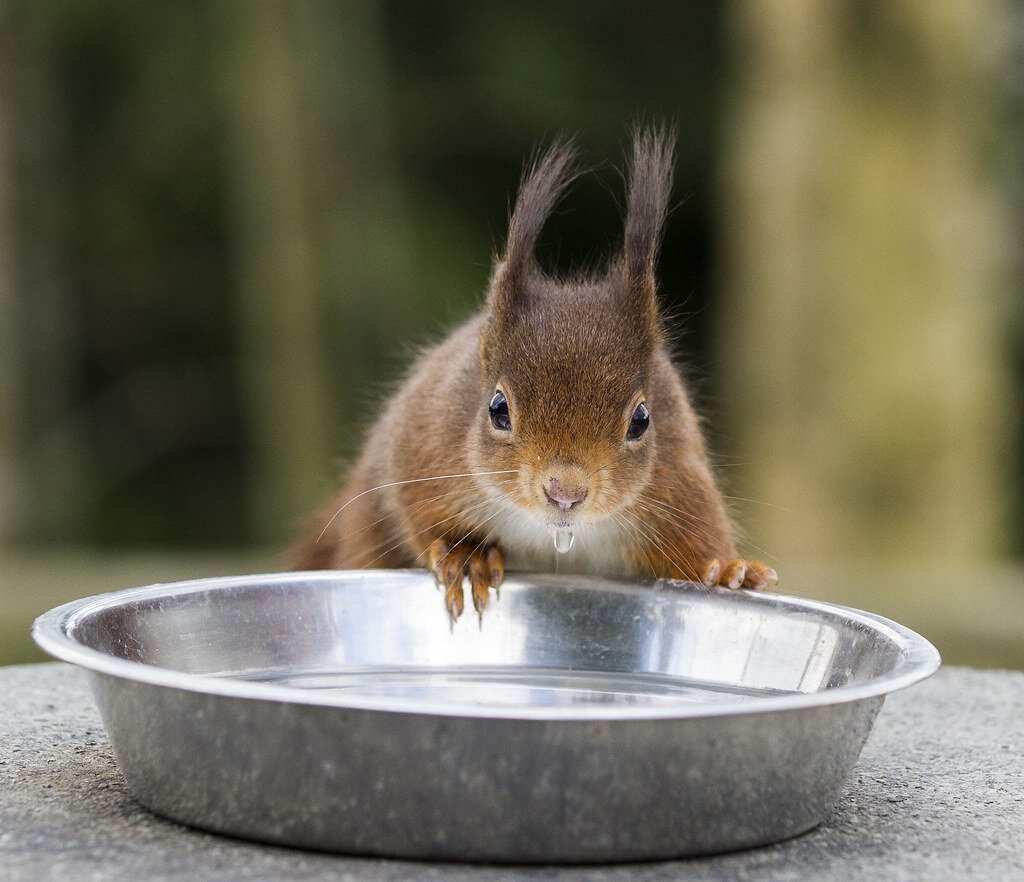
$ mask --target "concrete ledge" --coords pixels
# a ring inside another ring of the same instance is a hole
[[[815,880],[1024,879],[1024,673],[944,668],[931,680],[889,698],[831,819],[813,832],[781,844],[747,852],[682,862],[578,868],[521,868],[426,864],[327,855],[258,845],[197,832],[162,819],[137,806],[126,791],[83,675],[70,666],[58,663],[0,668],[0,866],[4,880],[92,879],[165,880],[216,878],[220,880],[285,879],[460,879],[755,880]]]

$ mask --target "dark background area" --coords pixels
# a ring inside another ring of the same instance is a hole
[[[678,133],[676,188],[659,267],[662,298],[738,522],[755,556],[769,558],[785,577],[779,589],[872,609],[933,635],[948,658],[981,664],[1024,665],[1024,443],[1024,330],[1019,261],[1024,213],[1024,13],[1019,3],[840,2],[815,5],[746,2],[518,3],[297,0],[9,0],[0,4],[0,606],[0,663],[33,657],[26,631],[33,616],[64,599],[150,581],[276,568],[303,521],[330,491],[416,349],[437,339],[480,305],[524,162],[559,133],[574,133],[592,173],[578,182],[545,228],[538,256],[553,273],[596,265],[621,239],[622,166],[637,122],[670,121]]]
[[[52,489],[54,500],[33,499],[5,525],[11,539],[114,545],[242,545],[256,541],[247,488],[254,476],[240,362],[236,213],[231,189],[235,181],[230,78],[237,75],[238,23],[261,4],[77,2],[6,5],[7,107],[12,114],[12,223],[25,311],[43,351],[27,351],[22,430],[30,473],[69,489]],[[540,255],[557,272],[592,263],[619,245],[623,166],[633,121],[670,120],[679,132],[677,187],[661,265],[667,309],[676,319],[687,361],[708,378],[715,250],[712,167],[722,103],[722,6],[715,3],[647,3],[629,15],[615,4],[449,3],[294,3],[272,11],[272,21],[296,47],[291,62],[307,91],[298,90],[309,152],[296,160],[322,172],[328,187],[346,175],[349,157],[402,195],[404,227],[380,232],[405,250],[402,278],[368,283],[364,296],[388,301],[362,306],[324,300],[326,376],[335,389],[361,389],[342,400],[330,453],[346,458],[412,346],[431,339],[479,304],[524,161],[559,131],[574,132],[597,175],[583,179],[546,229]],[[324,225],[350,223],[342,191],[337,204],[314,207]],[[354,36],[366,41],[353,72],[337,57]],[[368,265],[374,254],[336,254],[333,259]]]

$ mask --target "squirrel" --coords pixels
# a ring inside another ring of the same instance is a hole
[[[540,271],[533,252],[544,221],[579,172],[573,141],[560,137],[525,169],[511,215],[504,252],[496,257],[483,310],[421,356],[370,432],[343,488],[314,519],[306,537],[292,550],[295,569],[427,567],[437,579],[452,623],[463,613],[465,579],[480,618],[508,568],[570,571],[619,578],[672,578],[731,588],[765,589],[779,580],[773,567],[737,557],[734,531],[710,464],[702,430],[679,371],[670,358],[658,305],[655,269],[673,177],[674,137],[656,126],[635,131],[621,251],[598,274],[555,279]]]

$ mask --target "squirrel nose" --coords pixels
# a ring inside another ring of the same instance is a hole
[[[587,490],[574,487],[567,487],[556,477],[552,477],[544,488],[545,494],[549,502],[563,511],[568,511],[583,501],[587,495]]]

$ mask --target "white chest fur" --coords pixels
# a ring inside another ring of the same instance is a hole
[[[589,574],[611,578],[636,578],[635,568],[627,559],[624,552],[634,540],[627,527],[621,526],[608,517],[595,524],[582,525],[574,531],[575,539],[568,552],[561,554],[555,549],[553,537],[546,527],[513,507],[496,506],[485,514],[486,522],[482,531],[489,533],[492,541],[496,541],[505,553],[507,569],[548,572]]]

